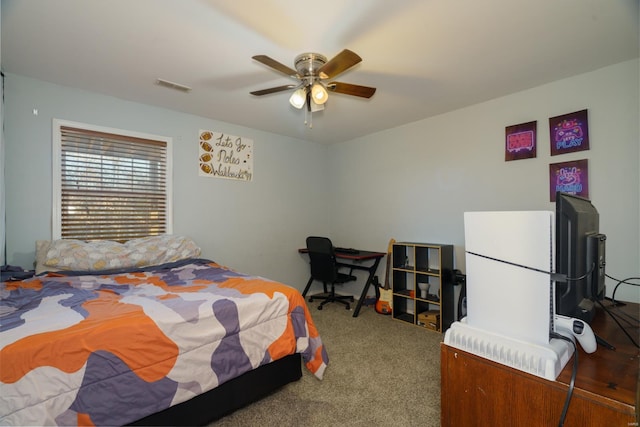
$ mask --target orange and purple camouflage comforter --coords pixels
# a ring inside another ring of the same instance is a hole
[[[0,291],[0,425],[122,425],[190,399],[250,370],[296,352],[301,353],[307,368],[321,379],[328,362],[328,357],[301,294],[293,288],[263,278],[236,273],[208,260],[189,260],[173,264],[109,274],[50,274],[16,282],[3,282]]]

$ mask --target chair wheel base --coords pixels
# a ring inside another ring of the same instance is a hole
[[[325,305],[329,303],[338,302],[344,305],[346,310],[351,310],[351,303],[355,302],[354,296],[341,295],[335,294],[335,291],[333,289],[329,292],[321,293],[306,297],[309,303],[313,302],[317,300],[321,301],[317,309],[322,310]]]

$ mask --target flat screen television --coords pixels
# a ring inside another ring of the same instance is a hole
[[[556,265],[555,312],[560,315],[581,319],[590,324],[595,314],[595,301],[603,299],[605,295],[605,244],[606,236],[599,232],[599,213],[589,199],[559,192],[556,195]]]

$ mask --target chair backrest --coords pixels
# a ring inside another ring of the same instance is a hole
[[[333,283],[337,277],[337,270],[335,253],[331,240],[325,237],[310,236],[306,238],[306,243],[310,260],[311,276],[316,280],[329,283]]]

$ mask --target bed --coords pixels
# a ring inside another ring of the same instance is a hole
[[[263,396],[301,376],[301,363],[320,380],[327,366],[328,356],[302,296],[296,289],[264,278],[238,273],[211,260],[199,258],[199,249],[188,239],[164,236],[130,244],[53,241],[47,249],[36,250],[38,274],[28,279],[3,282],[0,293],[0,425],[123,425],[127,424],[170,425],[204,424]]]

